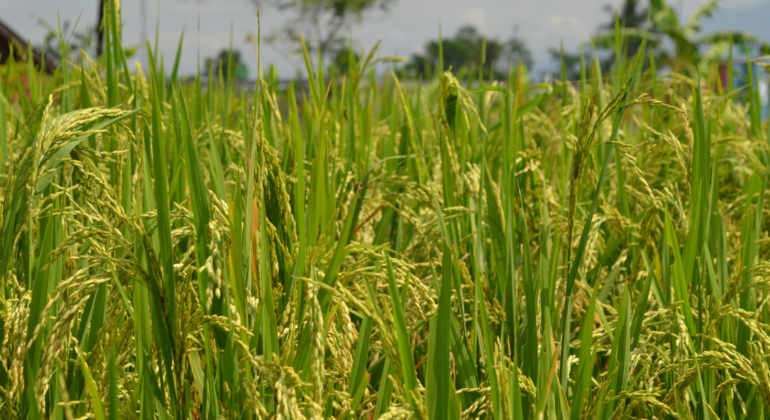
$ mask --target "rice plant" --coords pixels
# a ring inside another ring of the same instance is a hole
[[[130,67],[121,43],[119,2],[107,6],[105,55],[61,64],[53,77],[39,73],[31,61],[4,66],[0,109],[0,417],[31,419],[551,419],[770,419],[770,336],[767,192],[770,130],[758,114],[759,94],[753,83],[736,89],[721,85],[716,67],[693,74],[660,74],[646,47],[604,76],[591,64],[579,83],[527,84],[523,67],[512,67],[505,83],[485,79],[477,68],[459,79],[448,71],[424,83],[402,80],[396,71],[375,75],[376,49],[342,75],[313,64],[306,50],[307,84],[280,89],[275,72],[261,73],[252,94],[239,91],[231,77],[204,71],[192,83],[179,77],[179,52],[169,72],[156,48],[148,45],[148,67]]]

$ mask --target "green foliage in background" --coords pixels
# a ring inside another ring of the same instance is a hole
[[[300,45],[303,44],[312,54],[317,52],[322,62],[329,62],[346,47],[348,38],[352,37],[351,30],[354,25],[362,23],[363,19],[378,11],[385,12],[394,4],[395,0],[247,0],[258,10],[262,7],[275,7],[278,11],[285,12],[290,16],[285,22],[268,33],[266,39],[270,43],[275,43],[279,52],[287,53],[301,53]]]
[[[306,56],[308,87],[278,91],[275,75],[260,77],[253,96],[237,90],[233,71],[212,78],[204,92],[200,77],[182,84],[178,73],[179,53],[170,65],[148,45],[148,68],[130,65],[121,46],[119,9],[109,0],[105,16],[105,53],[98,61],[62,62],[54,76],[41,75],[31,62],[8,62],[0,86],[0,415],[3,419],[514,419],[770,419],[770,343],[768,205],[768,125],[760,120],[758,93],[749,82],[746,103],[719,84],[716,66],[699,75],[657,74],[655,58],[645,46],[604,74],[599,63],[582,65],[580,83],[529,84],[516,65],[503,83],[490,82],[479,69],[459,80],[448,71],[422,84],[372,72],[377,50],[347,62],[347,75],[331,79]],[[438,45],[438,69],[444,69],[442,44]],[[617,31],[620,47],[628,41]]]
[[[221,73],[223,78],[227,78],[232,71],[234,80],[239,81],[246,81],[249,77],[249,71],[247,66],[242,62],[240,51],[234,50],[222,49],[214,58],[208,58],[204,60],[204,68],[209,77],[216,77]]]
[[[484,69],[483,76],[487,78],[503,79],[507,78],[507,70],[509,66],[522,64],[527,67],[531,67],[533,63],[532,52],[516,32],[510,39],[504,41],[493,39],[487,39],[472,25],[464,25],[458,29],[454,37],[429,41],[424,45],[425,54],[414,54],[404,69],[410,77],[429,78],[434,74],[441,73],[438,68],[439,60],[443,59],[444,68],[451,69],[456,74],[460,71],[470,68],[480,67]],[[514,27],[515,33],[518,28]]]

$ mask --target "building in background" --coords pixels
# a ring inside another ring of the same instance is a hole
[[[12,54],[15,60],[26,62],[28,58],[27,55],[30,50],[32,51],[32,59],[36,66],[50,74],[54,72],[56,68],[56,64],[48,58],[43,56],[41,52],[33,48],[30,48],[27,42],[4,22],[0,19],[0,64],[4,64]]]

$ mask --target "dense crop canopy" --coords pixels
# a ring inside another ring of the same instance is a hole
[[[716,71],[699,75],[658,74],[643,45],[636,60],[620,65],[603,79],[597,64],[580,83],[527,84],[523,67],[512,68],[506,83],[486,81],[477,70],[419,83],[373,72],[376,54],[351,63],[347,75],[326,74],[307,57],[307,83],[283,87],[273,71],[259,78],[254,93],[241,92],[229,75],[184,82],[165,73],[162,59],[150,52],[148,68],[131,69],[121,47],[117,11],[108,6],[106,54],[96,62],[62,63],[54,77],[12,61],[4,67],[0,116],[0,418],[260,419],[637,419],[770,419],[770,326],[767,204],[768,127],[760,121],[758,92],[750,86],[725,94]]]

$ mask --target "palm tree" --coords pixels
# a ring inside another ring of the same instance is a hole
[[[706,66],[720,60],[732,43],[749,47],[767,47],[767,43],[754,35],[739,31],[723,31],[701,36],[702,20],[713,16],[719,8],[719,0],[710,0],[699,7],[685,22],[680,17],[672,6],[665,0],[650,0],[649,14],[652,25],[645,31],[648,12],[643,9],[637,10],[638,0],[627,0],[619,15],[619,20],[625,24],[621,30],[629,41],[629,53],[631,53],[632,39],[639,44],[642,38],[646,37],[650,45],[657,50],[657,61],[674,69],[694,73],[697,67]],[[607,31],[596,38],[597,45],[607,46],[612,44],[614,37],[613,31]],[[604,25],[605,29],[614,29],[614,25]]]
[[[701,36],[702,20],[711,17],[719,8],[719,0],[711,0],[705,3],[696,10],[684,24],[680,23],[679,19],[673,8],[664,0],[651,0],[652,17],[654,25],[672,41],[674,46],[674,52],[663,51],[661,58],[673,68],[688,68],[693,71],[696,66],[707,66],[721,60],[732,44],[742,45],[749,48],[766,48],[768,44],[763,40],[751,34],[739,31],[723,31]]]

